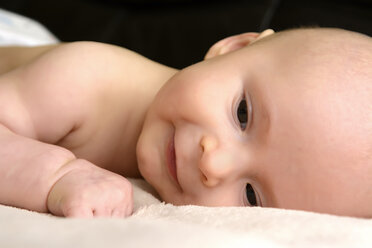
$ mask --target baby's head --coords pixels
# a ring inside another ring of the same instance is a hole
[[[206,60],[182,70],[167,82],[159,92],[148,112],[137,147],[137,154],[140,171],[146,180],[155,187],[163,200],[177,205],[190,204],[213,206],[258,206],[306,210],[333,214],[366,217],[372,217],[372,38],[344,30],[319,28],[290,30],[273,34],[270,30],[261,34],[249,33],[228,38],[211,47]]]

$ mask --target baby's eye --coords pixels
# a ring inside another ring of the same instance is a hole
[[[247,202],[248,202],[250,206],[258,206],[256,195],[256,194],[252,186],[250,185],[252,184],[247,184],[246,187],[246,194]]]
[[[242,130],[246,130],[245,129],[247,125],[248,118],[247,107],[247,103],[245,98],[242,98],[237,109],[237,116],[240,126]]]

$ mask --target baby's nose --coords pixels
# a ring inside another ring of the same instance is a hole
[[[200,144],[202,153],[199,163],[199,168],[201,172],[201,179],[204,185],[208,187],[213,187],[218,185],[224,181],[232,172],[233,166],[233,159],[229,151],[220,144],[217,139],[211,136],[205,136],[200,140]]]

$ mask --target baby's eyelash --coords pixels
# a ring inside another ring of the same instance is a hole
[[[253,108],[250,94],[246,92],[246,94],[241,96],[237,105],[238,105],[235,110],[235,116],[237,124],[239,125],[241,130],[244,131],[249,128],[251,124],[253,121]]]
[[[258,202],[257,198],[256,193],[251,184],[247,183],[246,186],[246,196],[247,202],[248,202],[250,206],[258,206]]]
[[[248,115],[247,110],[248,112],[247,103],[245,97],[243,97],[240,101],[237,110],[237,116],[241,129],[244,130],[246,129],[248,119]]]

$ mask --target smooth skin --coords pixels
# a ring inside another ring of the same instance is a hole
[[[250,206],[246,191],[247,183],[254,189],[258,206],[303,210],[362,217],[372,217],[372,124],[372,39],[358,34],[329,29],[289,31],[269,36],[246,47],[253,35],[245,34],[229,38],[215,45],[207,55],[210,59],[187,68],[178,73],[162,88],[151,105],[138,143],[137,152],[141,172],[145,179],[152,184],[164,200],[178,205],[191,204],[211,206]],[[167,144],[174,139],[177,173],[177,180],[171,176],[167,167]],[[237,109],[242,98],[249,99],[247,127],[243,128],[237,117]]]
[[[270,30],[263,33],[249,33],[227,38],[211,48],[204,61],[180,71],[156,63],[123,48],[91,42],[80,42],[23,50],[20,57],[15,50],[11,55],[13,63],[2,65],[3,73],[0,78],[0,177],[0,203],[62,216],[81,217],[106,216],[129,216],[133,209],[132,187],[125,177],[144,177],[158,192],[163,200],[177,205],[192,204],[211,206],[249,206],[245,192],[247,183],[252,184],[260,206],[297,209],[351,216],[371,217],[372,194],[371,175],[371,53],[371,38],[344,31],[328,29],[291,31],[275,34]],[[242,96],[250,100],[252,112],[246,128],[242,129],[235,112]],[[166,146],[174,138],[178,182],[171,177],[166,163]],[[329,48],[341,46],[350,53],[339,53]]]
[[[0,203],[41,212],[50,212],[58,216],[79,217],[127,216],[131,214],[133,206],[132,186],[122,175],[129,177],[140,177],[136,162],[135,149],[146,111],[158,89],[176,70],[158,64],[125,49],[113,46],[91,42],[78,42],[39,48],[20,48],[20,56],[16,53],[17,48],[13,48],[11,63],[3,65],[1,70],[5,73],[0,76],[0,148]]]

